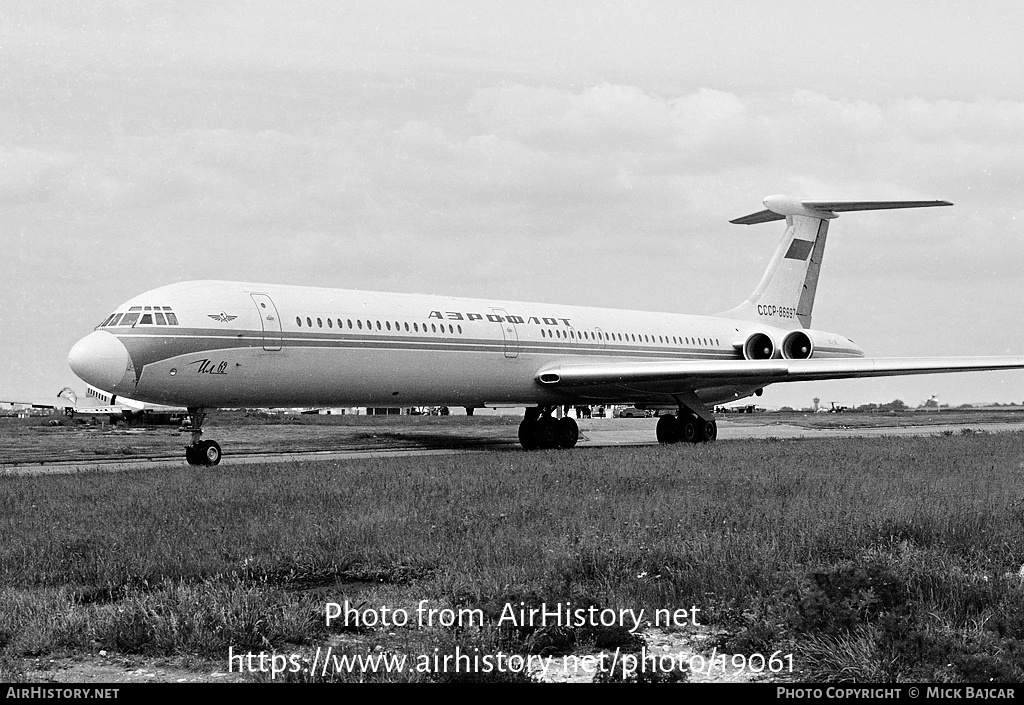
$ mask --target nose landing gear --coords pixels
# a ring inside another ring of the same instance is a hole
[[[189,406],[188,411],[189,425],[182,429],[191,433],[191,443],[185,447],[185,457],[189,465],[215,466],[220,462],[222,453],[219,444],[212,440],[201,440],[202,430],[202,425],[205,420],[206,414],[205,410]]]

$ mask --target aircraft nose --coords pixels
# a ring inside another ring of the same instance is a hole
[[[129,367],[130,359],[127,349],[117,337],[106,331],[94,331],[76,343],[71,350],[68,357],[69,366],[77,376],[87,383],[102,390],[112,391],[117,383],[121,381]]]

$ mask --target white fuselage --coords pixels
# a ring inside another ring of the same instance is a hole
[[[72,350],[69,360],[75,372],[87,382],[116,394],[153,403],[193,407],[500,405],[553,405],[579,403],[672,403],[672,398],[624,385],[569,392],[539,385],[538,374],[547,367],[585,362],[736,360],[743,356],[737,345],[756,332],[772,335],[777,345],[787,331],[760,324],[724,318],[533,303],[216,281],[194,281],[157,288],[127,302]],[[747,396],[763,384],[746,381],[740,385],[718,385],[694,390],[703,403],[716,403]],[[819,334],[813,357],[860,357],[863,353],[851,341],[839,335]]]

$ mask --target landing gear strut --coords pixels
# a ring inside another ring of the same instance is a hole
[[[212,440],[201,440],[202,432],[202,425],[206,417],[206,411],[200,408],[188,407],[189,425],[182,429],[191,433],[191,443],[185,447],[185,456],[189,465],[213,466],[219,464],[221,457],[221,449],[218,443]]]
[[[678,417],[669,414],[659,417],[656,433],[658,442],[665,444],[684,442],[690,443],[711,442],[717,440],[717,423],[713,420],[705,420],[681,404]]]
[[[575,420],[569,417],[558,419],[552,418],[551,414],[555,407],[533,407],[526,410],[526,415],[519,427],[518,435],[520,443],[524,449],[529,450],[540,448],[546,449],[561,448],[572,448],[578,443],[579,429]]]

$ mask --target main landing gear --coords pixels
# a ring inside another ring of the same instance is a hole
[[[191,433],[191,443],[186,446],[185,456],[189,465],[213,466],[219,464],[221,457],[221,449],[218,443],[212,440],[201,440],[202,426],[207,413],[202,408],[188,407],[189,425],[182,429]]]
[[[706,420],[695,414],[683,406],[680,406],[680,412],[678,417],[670,414],[659,416],[656,432],[657,439],[660,443],[667,444],[682,442],[690,443],[711,442],[717,440],[717,423],[713,420]]]
[[[569,417],[557,419],[551,417],[554,407],[533,407],[526,409],[526,416],[519,426],[518,437],[523,448],[527,450],[538,449],[571,448],[576,445],[579,435],[579,429],[575,420]]]

